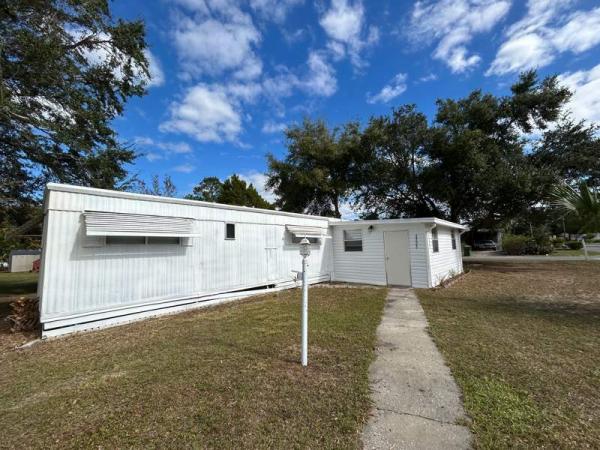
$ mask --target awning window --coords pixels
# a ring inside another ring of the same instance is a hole
[[[319,239],[323,238],[326,233],[326,229],[325,228],[310,226],[286,225],[286,230],[291,233],[294,237],[299,238],[310,238]]]
[[[176,237],[191,237],[196,236],[193,232],[193,219],[180,217],[161,216],[136,214],[93,211],[86,211],[83,213],[86,233],[87,236],[153,236]]]

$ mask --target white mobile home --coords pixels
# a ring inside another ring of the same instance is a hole
[[[356,282],[382,285],[391,284],[432,287],[448,276],[462,271],[460,252],[460,234],[465,228],[459,225],[433,218],[350,222],[315,216],[56,184],[48,184],[44,204],[45,212],[41,270],[38,290],[44,337],[135,320],[153,315],[206,305],[267,291],[296,286],[295,274],[301,267],[298,244],[301,238],[308,237],[312,243],[309,261],[309,282],[314,283],[326,281]]]

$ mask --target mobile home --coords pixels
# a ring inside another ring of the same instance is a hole
[[[351,222],[316,216],[80,187],[52,183],[47,185],[44,203],[44,226],[39,291],[43,336],[49,336],[136,320],[146,317],[220,302],[268,291],[293,287],[297,284],[296,273],[301,267],[298,243],[304,236],[311,240],[308,275],[310,283],[332,281],[432,287],[448,276],[462,271],[460,252],[460,234],[465,228],[460,225],[433,218]]]

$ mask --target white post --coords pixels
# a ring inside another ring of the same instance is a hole
[[[585,239],[582,238],[581,240],[583,247],[585,258],[586,262],[587,260],[588,262],[589,258],[587,247],[586,244]]]
[[[303,256],[302,265],[302,334],[302,345],[301,362],[302,366],[307,366],[308,358],[308,288],[307,265],[306,256]]]

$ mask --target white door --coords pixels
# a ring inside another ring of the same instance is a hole
[[[393,231],[391,232],[384,232],[384,240],[385,262],[387,278],[387,284],[392,285],[411,286],[410,261],[408,231]]]

